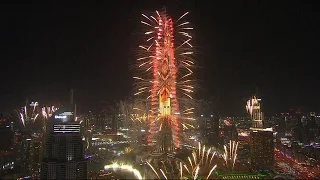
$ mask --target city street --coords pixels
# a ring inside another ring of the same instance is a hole
[[[317,170],[313,167],[304,167],[300,164],[296,162],[291,158],[287,157],[286,155],[282,153],[277,149],[275,149],[275,161],[278,167],[279,163],[284,163],[286,164],[295,170],[299,174],[296,174],[296,178],[303,179],[308,179],[313,178],[317,171],[318,173],[319,171],[319,169]]]

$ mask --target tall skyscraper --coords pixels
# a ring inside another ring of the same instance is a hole
[[[206,115],[208,114],[202,115],[201,115],[199,124],[200,126],[200,133],[204,140],[210,145],[218,145],[219,141],[220,143],[219,130],[219,116],[216,114],[211,113],[213,114],[209,115]]]
[[[293,109],[290,109],[289,117],[291,122],[291,128],[292,134],[295,140],[299,142],[303,142],[307,141],[307,133],[304,133],[305,128],[304,128],[301,116],[300,110],[298,110],[295,112],[294,113]]]
[[[260,105],[261,99],[257,99],[254,95],[250,100],[248,100],[246,107],[247,110],[250,115],[252,124],[251,128],[262,128],[263,126],[263,113],[261,111],[261,103]]]
[[[61,108],[54,113],[48,123],[46,143],[44,155],[41,165],[40,179],[87,179],[87,163],[84,156],[84,141],[82,141],[82,137],[80,124],[75,121],[75,106],[72,105],[68,107]]]
[[[316,129],[317,127],[315,117],[315,112],[310,112],[310,119],[307,121],[306,126],[308,137],[308,142],[313,142],[315,141],[316,133]]]
[[[263,128],[263,115],[261,111],[261,99],[257,99],[255,96],[249,100],[246,107],[251,117],[252,125],[250,129],[250,149],[251,165],[251,169],[256,172],[266,172],[274,170],[274,149],[273,132],[272,128]]]
[[[285,134],[287,130],[286,125],[287,127],[287,120],[288,118],[285,113],[281,113],[281,115],[278,120],[278,125],[277,129],[276,129],[278,133],[282,136],[284,136],[284,134]]]
[[[254,171],[259,172],[270,171],[274,169],[274,148],[273,133],[272,129],[266,129],[256,130],[252,130],[251,132],[250,147],[251,163],[251,167]]]

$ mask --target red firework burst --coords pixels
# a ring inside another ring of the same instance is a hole
[[[192,38],[187,31],[193,29],[187,26],[190,22],[184,22],[175,26],[174,25],[186,15],[189,13],[182,15],[174,24],[171,17],[164,11],[160,13],[157,10],[155,16],[148,16],[141,14],[146,21],[141,21],[142,24],[149,28],[145,33],[146,37],[146,46],[139,46],[143,51],[144,56],[138,59],[138,68],[142,71],[139,76],[133,78],[137,80],[138,92],[134,95],[146,95],[146,98],[150,100],[151,104],[149,116],[150,117],[149,126],[150,135],[148,139],[150,144],[152,143],[155,132],[163,126],[163,122],[167,122],[172,133],[172,137],[175,147],[180,147],[179,130],[180,132],[179,124],[182,124],[185,129],[186,125],[191,125],[187,123],[182,123],[181,118],[181,114],[192,114],[192,108],[185,108],[179,109],[179,104],[182,104],[178,100],[183,99],[183,97],[178,97],[179,94],[188,98],[192,99],[191,93],[193,92],[192,80],[190,78],[192,75],[193,60],[188,55],[192,54],[190,40]],[[174,34],[178,34],[185,38],[179,38],[178,41],[174,39]]]

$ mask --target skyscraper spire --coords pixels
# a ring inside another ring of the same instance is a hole
[[[70,103],[72,106],[74,102],[73,101],[73,88],[71,88],[70,93]]]
[[[65,106],[54,112],[51,118],[48,122],[47,134],[45,151],[43,157],[42,163],[41,164],[40,179],[87,179],[87,162],[84,155],[84,142],[82,139],[83,134],[81,128],[81,124],[78,122],[76,122],[76,105],[74,102],[73,93],[73,89],[71,89],[70,94],[70,104]]]

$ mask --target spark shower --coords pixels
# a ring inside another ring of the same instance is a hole
[[[193,76],[194,61],[192,58],[192,48],[191,41],[192,37],[189,31],[193,29],[187,21],[183,21],[188,12],[184,14],[174,22],[165,10],[148,16],[142,13],[143,20],[141,22],[144,27],[145,43],[139,46],[141,50],[140,56],[137,61],[138,76],[132,77],[135,79],[136,91],[135,95],[146,99],[150,102],[149,117],[149,128],[150,134],[148,138],[149,145],[154,141],[155,133],[165,127],[171,129],[173,143],[175,147],[180,147],[181,141],[179,133],[181,125],[184,128],[193,126],[186,122],[194,119],[190,116],[193,112],[193,108],[188,106],[185,99],[192,99],[192,93],[194,88],[192,76]]]

